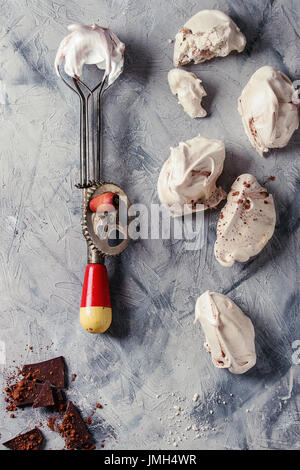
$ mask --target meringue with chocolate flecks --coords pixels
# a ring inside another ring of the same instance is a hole
[[[246,372],[254,366],[256,362],[255,340],[255,334],[253,325],[249,317],[245,315],[239,307],[228,297],[217,292],[205,291],[197,300],[195,310],[195,323],[200,322],[206,338],[204,345],[207,351],[211,353],[211,358],[215,367],[220,368],[227,368],[232,374],[242,374]]]
[[[274,232],[276,220],[276,215],[273,198],[257,181],[255,177],[249,174],[243,174],[236,179],[232,186],[227,198],[227,202],[221,212],[217,227],[217,237],[214,248],[216,258],[222,266],[229,267],[233,265],[235,261],[241,262],[245,262],[260,252],[271,238]]]
[[[63,39],[60,44],[55,59],[55,66],[57,73],[60,64],[65,61],[64,67],[66,74],[72,77],[81,77],[82,73],[83,64],[95,64],[99,68],[105,70],[104,77],[108,76],[108,85],[111,85],[119,76],[122,73],[124,65],[124,56],[125,44],[121,42],[113,31],[108,28],[103,28],[95,24],[91,25],[73,24],[68,26],[70,34]]]
[[[174,49],[174,54],[173,61],[175,66],[185,65],[193,61],[195,65],[215,57],[224,57],[234,50],[241,52],[245,49],[246,39],[237,26],[227,14],[217,10],[204,10],[199,12],[187,21],[182,29],[176,35]]]
[[[257,70],[252,76],[243,90],[241,95],[238,100],[238,110],[242,118],[243,126],[251,144],[261,156],[272,148],[281,148],[287,145],[292,135],[299,125],[299,120],[298,105],[293,102],[293,95],[295,95],[295,89],[289,78],[282,72],[270,66],[264,66]]]
[[[204,117],[208,114],[202,106],[201,102],[203,97],[207,96],[205,89],[201,84],[202,82],[194,73],[186,71],[182,69],[171,69],[168,74],[168,80],[171,91],[173,94],[178,96],[178,102],[182,105],[184,110],[191,118]]]
[[[219,140],[206,138],[202,136],[198,136],[185,142],[180,142],[177,147],[171,148],[171,152],[170,156],[164,164],[161,170],[158,181],[158,193],[161,203],[168,208],[172,216],[179,216],[189,212],[189,206],[192,212],[214,207],[218,205],[220,201],[226,197],[225,191],[221,188],[216,186],[216,181],[222,172],[225,156],[225,147],[223,142]]]

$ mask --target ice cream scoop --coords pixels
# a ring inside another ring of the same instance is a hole
[[[282,72],[270,66],[264,66],[257,70],[252,76],[243,90],[241,95],[238,100],[238,110],[242,118],[243,126],[251,144],[261,156],[272,148],[281,148],[287,145],[292,135],[299,125],[298,105],[293,103],[293,96],[295,90],[289,78]]]
[[[243,174],[236,179],[232,186],[227,198],[227,202],[221,212],[217,227],[217,238],[214,249],[216,258],[220,264],[226,267],[232,266],[235,261],[242,262],[248,261],[250,257],[257,255],[264,247],[272,236],[274,232],[276,220],[276,216],[273,198],[257,181],[255,177],[249,174]]]
[[[246,44],[246,39],[237,26],[227,14],[217,10],[203,10],[198,13],[188,20],[183,27],[177,34],[175,40],[173,61],[175,66],[184,65],[193,62],[197,64],[216,57],[225,57],[232,51],[242,52]]]
[[[72,33],[61,42],[55,61],[56,70],[65,85],[77,95],[80,101],[79,113],[79,120],[80,142],[79,181],[75,186],[82,191],[82,231],[87,243],[87,254],[88,262],[83,283],[80,311],[80,324],[88,332],[94,334],[103,333],[110,327],[112,320],[112,311],[107,270],[105,266],[105,257],[118,255],[127,248],[130,242],[128,227],[131,217],[127,217],[130,201],[122,189],[117,185],[110,183],[106,183],[103,177],[102,112],[102,97],[123,70],[123,59],[124,45],[111,30],[97,26],[72,25],[69,29]],[[95,64],[100,68],[105,68],[104,74],[99,72],[97,82],[92,83],[88,81],[88,67],[84,78],[80,77],[84,64]],[[62,74],[60,65],[65,59],[65,70],[66,74]],[[120,217],[120,201],[121,203],[123,217]]]
[[[58,67],[65,60],[65,73],[72,77],[80,77],[82,73],[83,64],[95,64],[99,68],[105,70],[105,76],[108,76],[108,85],[111,85],[118,77],[122,73],[124,64],[124,56],[125,44],[121,42],[113,31],[108,28],[103,28],[95,24],[89,25],[74,24],[67,27],[71,33],[62,40],[58,49],[55,60],[55,67],[58,74]]]
[[[228,297],[217,292],[205,291],[197,300],[195,310],[195,323],[200,322],[206,338],[204,345],[207,351],[211,353],[212,362],[216,368],[227,368],[232,374],[242,374],[246,372],[256,364],[256,355],[254,339],[255,335],[254,328],[250,318],[246,316],[238,306]]]
[[[225,147],[222,141],[214,139],[209,139],[199,135],[199,136],[185,142],[180,142],[177,147],[171,148],[171,152],[170,156],[164,164],[161,170],[158,181],[158,192],[161,203],[167,206],[172,216],[179,216],[184,213],[186,205],[191,205],[193,210],[201,210],[196,207],[197,204],[201,205],[202,210],[214,207],[227,196],[221,187],[216,187],[216,181],[222,172],[225,156]]]
[[[168,80],[171,91],[173,94],[178,96],[179,103],[183,106],[184,110],[191,118],[204,117],[207,115],[206,110],[202,107],[201,102],[203,97],[207,95],[205,89],[201,84],[202,82],[194,73],[186,71],[182,69],[172,69],[168,74]]]

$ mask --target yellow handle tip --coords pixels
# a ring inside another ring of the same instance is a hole
[[[80,321],[81,325],[84,329],[90,333],[95,334],[104,333],[108,329],[111,324],[112,318],[112,309],[108,307],[98,307],[92,306],[94,307],[80,307]]]

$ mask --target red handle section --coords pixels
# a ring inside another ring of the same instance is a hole
[[[82,294],[81,307],[107,307],[111,308],[111,304],[110,297],[107,270],[105,266],[101,264],[88,264],[86,268]]]
[[[112,319],[112,312],[110,299],[108,277],[106,267],[100,264],[88,264],[86,270],[84,279],[80,313],[80,322],[83,328],[90,333],[104,333],[110,326]]]

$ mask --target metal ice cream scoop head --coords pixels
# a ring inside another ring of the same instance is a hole
[[[80,310],[80,323],[85,330],[91,333],[104,333],[109,327],[112,320],[112,313],[107,270],[104,263],[105,257],[117,255],[126,249],[130,241],[128,234],[128,210],[130,206],[130,202],[124,191],[118,185],[103,182],[102,175],[102,145],[101,98],[103,94],[110,86],[108,79],[107,69],[102,79],[95,87],[90,88],[78,76],[70,77],[62,74],[58,64],[57,69],[59,75],[63,81],[71,90],[77,94],[80,100],[80,182],[75,186],[82,190],[82,232],[87,241],[88,253],[88,262],[85,273]]]

